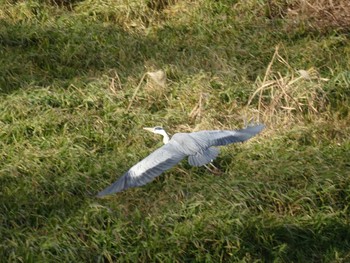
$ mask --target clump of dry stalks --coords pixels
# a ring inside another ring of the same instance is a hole
[[[294,71],[288,63],[278,52],[278,46],[268,66],[263,80],[258,79],[256,83],[257,87],[250,97],[246,108],[254,113],[259,115],[259,121],[270,125],[294,122],[301,119],[316,117],[325,109],[327,100],[325,92],[323,90],[323,83],[328,79],[322,78],[314,68],[307,70],[302,70]],[[287,72],[284,76],[279,72],[273,71],[273,64],[277,62],[281,63],[287,67]],[[253,101],[257,103],[257,108],[253,109],[249,109]]]
[[[145,88],[147,88],[148,92],[153,92],[154,94],[159,93],[157,94],[162,94],[162,92],[165,88],[166,86],[166,82],[167,78],[166,77],[166,73],[162,70],[157,70],[159,71],[150,72],[146,72],[142,77],[139,83],[134,92],[127,108],[127,111],[129,111],[141,86],[142,83],[146,76],[148,76],[148,80],[150,80],[150,81],[149,85]]]

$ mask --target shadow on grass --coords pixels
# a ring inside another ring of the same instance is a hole
[[[323,68],[334,67],[330,59],[340,62],[347,47],[345,36],[334,41],[331,32],[326,36],[303,30],[302,36],[297,28],[291,32],[285,30],[283,18],[274,23],[263,16],[243,21],[239,18],[236,10],[229,5],[219,5],[204,6],[201,15],[194,12],[193,18],[184,17],[184,22],[161,19],[161,27],[154,21],[154,27],[150,26],[140,34],[132,27],[128,32],[117,22],[93,21],[88,17],[79,17],[79,13],[61,13],[52,22],[26,21],[12,23],[0,18],[0,54],[2,58],[0,62],[0,92],[7,93],[29,86],[58,86],[63,88],[76,83],[85,83],[114,69],[124,82],[129,76],[134,76],[138,79],[149,69],[158,69],[170,65],[176,69],[168,74],[168,78],[178,78],[181,74],[185,76],[201,71],[229,74],[229,78],[234,82],[243,77],[252,81],[263,75],[274,51],[274,45],[285,44],[286,52],[292,61],[291,66],[303,69],[309,65]],[[301,48],[308,37],[322,42],[309,48]],[[327,37],[329,37],[329,48],[324,50]],[[298,52],[293,51],[298,48]]]
[[[142,39],[134,35],[129,34],[115,27],[104,27],[98,24],[79,24],[44,27],[37,24],[11,24],[1,21],[0,43],[2,47],[2,59],[0,84],[2,92],[8,93],[20,88],[28,86],[48,86],[54,83],[64,87],[74,83],[74,79],[80,79],[86,77],[93,77],[97,72],[112,68],[117,69],[118,73],[126,71],[133,72],[133,68],[142,67],[141,63],[147,58],[147,53],[146,46],[151,46]]]
[[[64,187],[63,186],[59,186],[54,180],[50,183],[46,182],[38,186],[37,181],[30,188],[30,179],[26,181],[22,177],[22,182],[15,180],[2,184],[3,189],[11,189],[11,191],[5,191],[0,194],[1,204],[1,213],[3,213],[2,226],[8,229],[31,229],[36,231],[43,228],[45,229],[53,223],[62,222],[74,215],[80,208],[91,202],[92,196],[88,196],[88,194],[82,195],[84,190],[77,186],[65,187],[65,189],[59,189]],[[23,189],[29,189],[24,193]],[[17,187],[12,186],[16,183]]]
[[[319,218],[301,225],[274,223],[269,226],[263,226],[259,225],[246,228],[242,237],[242,246],[248,251],[255,251],[256,255],[263,258],[269,263],[277,258],[283,259],[283,262],[322,262],[334,259],[338,256],[341,258],[350,256],[348,253],[350,250],[350,229],[348,224],[343,220],[338,217],[332,218]]]
[[[48,86],[53,85],[65,87],[82,80],[88,81],[95,77],[100,77],[101,71],[104,75],[110,70],[116,70],[123,81],[130,75],[140,77],[146,71],[145,67],[164,68],[164,65],[172,65],[177,69],[167,76],[170,78],[177,78],[179,74],[185,75],[203,70],[211,72],[217,72],[227,69],[228,64],[240,64],[240,71],[243,67],[239,61],[249,64],[249,73],[254,80],[257,75],[257,71],[263,72],[270,56],[259,56],[263,53],[273,52],[273,45],[265,43],[257,48],[258,40],[253,41],[255,34],[259,34],[260,30],[248,28],[240,31],[225,32],[213,34],[211,30],[206,29],[206,25],[196,23],[172,26],[166,26],[148,35],[132,32],[127,32],[117,25],[105,25],[100,21],[91,22],[76,18],[72,18],[72,20],[58,21],[54,24],[45,24],[25,22],[17,23],[10,23],[0,19],[0,47],[2,59],[0,63],[0,89],[2,93],[10,93],[14,90],[30,86]],[[234,67],[230,66],[230,70],[235,71]],[[249,32],[249,40],[245,35]],[[231,42],[233,36],[236,42]],[[221,34],[221,39],[216,36]],[[248,40],[251,44],[247,45]]]

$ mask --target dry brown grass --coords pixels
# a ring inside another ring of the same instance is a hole
[[[258,100],[257,109],[250,110],[259,115],[259,120],[264,123],[271,125],[286,123],[290,123],[297,120],[313,117],[317,117],[326,107],[326,95],[323,89],[323,83],[328,80],[321,77],[316,69],[312,68],[305,70],[294,70],[288,63],[279,53],[279,49],[277,46],[275,52],[267,68],[263,79],[256,82],[257,88],[250,97],[247,106],[249,107],[253,101]],[[274,63],[282,63],[286,68],[286,73],[283,74],[273,69]]]
[[[288,29],[292,29],[296,27],[301,26],[305,28],[323,32],[324,31],[335,30],[348,31],[350,27],[350,1],[344,0],[295,0],[291,1],[281,0],[269,0],[265,7],[266,16],[272,19],[277,17],[286,19],[289,23],[287,23]]]
[[[288,5],[287,13],[286,17],[295,23],[302,23],[306,26],[321,31],[333,29],[345,30],[349,30],[350,26],[350,1],[344,0],[298,0],[289,6]]]

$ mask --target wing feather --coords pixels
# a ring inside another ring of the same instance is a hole
[[[160,175],[163,172],[169,169],[182,160],[186,156],[177,150],[171,142],[169,142],[156,150],[141,161],[136,164],[132,167],[121,177],[111,185],[99,192],[97,196],[100,197],[122,191],[132,187],[142,186],[150,182],[156,177]]]
[[[188,161],[191,166],[201,166],[209,163],[217,157],[219,153],[219,149],[215,147],[211,147],[207,149],[204,151],[196,153],[198,154],[192,155],[191,154],[188,158]]]
[[[255,126],[250,126],[244,129],[238,130],[223,130],[203,131],[195,132],[190,135],[199,143],[202,148],[207,148],[213,146],[221,146],[233,143],[243,142],[253,137],[262,131],[265,127],[264,125],[260,124]]]

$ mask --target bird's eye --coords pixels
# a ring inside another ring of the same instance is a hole
[[[155,129],[153,130],[163,130],[163,128],[158,126],[153,128]]]

